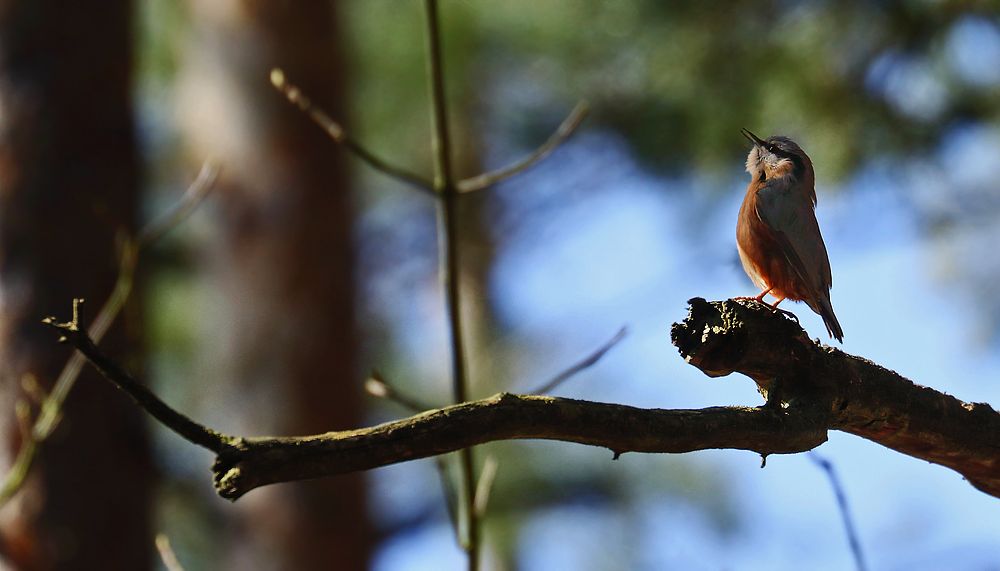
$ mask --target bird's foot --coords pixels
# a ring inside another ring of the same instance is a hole
[[[730,298],[735,301],[753,301],[765,306],[773,312],[777,313],[781,313],[792,319],[798,324],[800,324],[798,317],[790,311],[779,308],[777,306],[783,299],[771,304],[763,301],[763,295],[758,296],[739,296]]]

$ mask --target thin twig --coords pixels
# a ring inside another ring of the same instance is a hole
[[[455,403],[466,402],[468,393],[459,280],[460,275],[457,202],[458,194],[452,170],[452,154],[445,89],[437,0],[425,0],[427,28],[428,70],[432,111],[435,172],[434,188],[439,196],[439,238],[441,254],[440,269],[445,288],[445,299],[451,345],[453,396]],[[479,567],[480,538],[478,518],[475,513],[474,500],[475,477],[473,452],[471,448],[459,450],[460,494],[465,532],[462,544],[468,555],[468,571],[476,571]]]
[[[210,162],[205,162],[202,166],[195,180],[191,183],[182,196],[173,206],[156,218],[148,223],[137,233],[135,241],[138,248],[143,249],[161,239],[164,235],[190,216],[201,204],[210,192],[219,176],[220,167]]]
[[[88,330],[88,334],[95,344],[101,341],[131,294],[136,266],[141,252],[183,221],[197,208],[213,187],[219,172],[218,167],[206,161],[195,179],[172,208],[140,229],[134,240],[125,239],[120,256],[118,276],[111,294],[98,313]],[[42,409],[34,431],[35,438],[43,440],[56,428],[62,404],[76,380],[84,362],[82,355],[75,353],[62,371]]]
[[[405,408],[411,412],[416,413],[434,408],[425,404],[420,401],[401,392],[395,387],[383,378],[381,374],[377,371],[373,371],[363,385],[366,392],[373,396],[391,401]]]
[[[162,533],[158,533],[155,538],[155,544],[165,568],[169,571],[185,571],[173,550],[168,537]]]
[[[296,86],[288,82],[282,69],[276,68],[271,71],[270,78],[272,85],[277,89],[293,104],[308,115],[333,141],[342,146],[375,169],[391,177],[413,186],[422,191],[433,194],[433,186],[425,177],[402,168],[395,166],[375,155],[350,137],[342,125],[330,117],[323,109],[316,105]]]
[[[623,326],[612,338],[585,358],[556,375],[551,379],[547,381],[534,390],[528,392],[530,394],[547,394],[575,375],[594,365],[607,353],[626,337],[628,332],[627,327]]]
[[[47,317],[41,322],[60,331],[62,335],[59,342],[68,342],[93,364],[103,376],[129,395],[138,406],[146,411],[161,423],[185,439],[218,454],[228,450],[232,447],[234,439],[198,423],[169,406],[144,385],[133,378],[117,363],[105,355],[94,343],[83,329],[74,312],[74,320],[67,322],[59,322],[53,317]],[[74,311],[78,305],[79,300],[74,300]]]
[[[457,185],[458,191],[462,193],[472,192],[488,188],[527,170],[544,159],[571,137],[586,117],[589,111],[589,104],[585,101],[580,101],[573,109],[547,141],[526,157],[508,166],[460,181]]]
[[[866,571],[867,567],[858,535],[849,510],[845,492],[831,461],[811,451],[807,454],[813,462],[824,471],[834,492],[845,530],[854,559],[857,571]]]
[[[87,334],[95,343],[99,343],[121,310],[131,293],[136,265],[142,251],[188,217],[210,191],[218,175],[218,167],[206,161],[195,179],[174,207],[139,231],[135,240],[125,240],[120,254],[118,275],[112,292],[101,308]],[[0,486],[0,507],[6,504],[21,488],[29,472],[39,445],[49,437],[61,420],[62,407],[86,360],[82,354],[74,352],[58,376],[51,390],[40,405],[40,411],[28,438],[22,442],[15,459]]]

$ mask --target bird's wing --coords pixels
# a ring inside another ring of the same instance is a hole
[[[786,258],[799,276],[818,298],[827,296],[832,283],[832,279],[828,255],[815,217],[814,206],[810,196],[797,187],[796,181],[790,175],[770,180],[757,191],[756,204],[756,214],[774,232]]]

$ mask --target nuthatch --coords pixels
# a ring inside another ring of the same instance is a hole
[[[803,301],[822,318],[830,336],[842,342],[843,332],[831,306],[830,293],[832,278],[828,255],[814,212],[816,204],[815,177],[811,160],[795,142],[784,136],[773,136],[764,141],[744,128],[741,133],[753,143],[745,168],[752,177],[739,213],[737,224],[737,247],[743,267],[753,282],[763,290],[755,299],[763,303],[763,297],[769,293],[777,299],[771,306],[774,310],[783,299]]]

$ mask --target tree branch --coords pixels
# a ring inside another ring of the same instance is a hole
[[[430,195],[434,192],[432,184],[423,176],[393,165],[373,153],[349,136],[341,124],[334,120],[321,108],[316,105],[296,86],[288,82],[282,69],[275,68],[271,71],[270,78],[272,85],[286,97],[288,101],[305,113],[335,142],[339,144],[376,170],[412,186]]]
[[[219,433],[196,422],[172,408],[156,396],[152,391],[132,377],[114,361],[102,353],[87,334],[78,317],[78,305],[83,300],[74,300],[73,320],[61,324],[53,316],[42,319],[43,323],[61,332],[60,342],[69,342],[106,378],[132,398],[134,402],[161,423],[175,432],[186,440],[219,454],[224,452],[237,443],[239,439]]]
[[[524,439],[558,440],[608,448],[617,456],[626,452],[687,452],[712,448],[734,448],[755,451],[762,454],[803,452],[826,441],[826,430],[810,415],[793,415],[765,408],[716,407],[698,410],[648,410],[626,406],[551,397],[502,393],[489,398],[458,404],[369,428],[305,437],[244,439],[234,454],[221,454],[213,467],[218,494],[234,500],[254,488],[269,484],[375,468],[404,461],[438,455],[497,440]]]
[[[589,111],[589,104],[585,101],[580,101],[573,109],[547,141],[526,157],[510,165],[460,181],[457,185],[458,191],[462,193],[472,192],[488,188],[527,170],[544,159],[571,137],[586,117]]]
[[[1000,415],[987,403],[970,403],[917,384],[894,372],[870,361],[812,341],[798,324],[758,303],[728,300],[711,303],[697,297],[689,301],[690,311],[684,322],[673,326],[671,338],[686,361],[714,378],[738,371],[754,379],[762,393],[769,394],[771,402],[787,401],[791,412],[803,402],[824,410],[829,428],[857,435],[902,453],[953,469],[983,492],[1000,498]]]
[[[88,337],[98,343],[102,339],[131,294],[135,271],[141,253],[189,216],[210,192],[219,173],[218,167],[206,161],[195,179],[176,204],[162,215],[145,225],[133,239],[125,239],[119,259],[118,275],[112,292],[101,308],[88,330]],[[75,352],[64,366],[48,394],[44,393],[33,378],[22,379],[22,385],[29,394],[33,392],[39,408],[39,414],[31,429],[26,431],[13,463],[0,484],[0,507],[6,505],[22,487],[31,468],[40,445],[46,441],[61,421],[63,404],[72,389],[85,362],[84,356]]]
[[[460,286],[458,195],[452,168],[452,153],[438,5],[437,0],[425,0],[427,53],[427,68],[433,129],[432,148],[435,165],[434,188],[438,195],[439,272],[445,291],[445,311],[448,321],[453,397],[456,404],[468,400],[468,373],[466,360]],[[480,523],[474,508],[475,466],[472,448],[462,448],[459,454],[459,503],[462,507],[459,522],[464,525],[464,535],[460,526],[455,529],[460,543],[468,555],[468,571],[477,571],[480,566]]]
[[[59,326],[66,338],[138,404],[183,437],[218,453],[213,469],[218,494],[234,500],[259,486],[362,470],[443,454],[491,441],[517,439],[558,440],[608,448],[616,457],[624,452],[677,453],[714,448],[752,450],[762,455],[805,452],[825,442],[828,429],[840,430],[880,443],[899,452],[952,468],[985,493],[1000,497],[1000,416],[987,404],[970,404],[914,383],[872,362],[811,341],[797,323],[754,302],[693,300],[688,318],[672,327],[672,340],[687,361],[714,377],[739,371],[753,378],[770,400],[764,407],[715,407],[697,410],[659,410],[550,397],[505,394],[437,409],[373,427],[302,437],[235,438],[217,433],[170,409],[100,352],[79,327]]]

